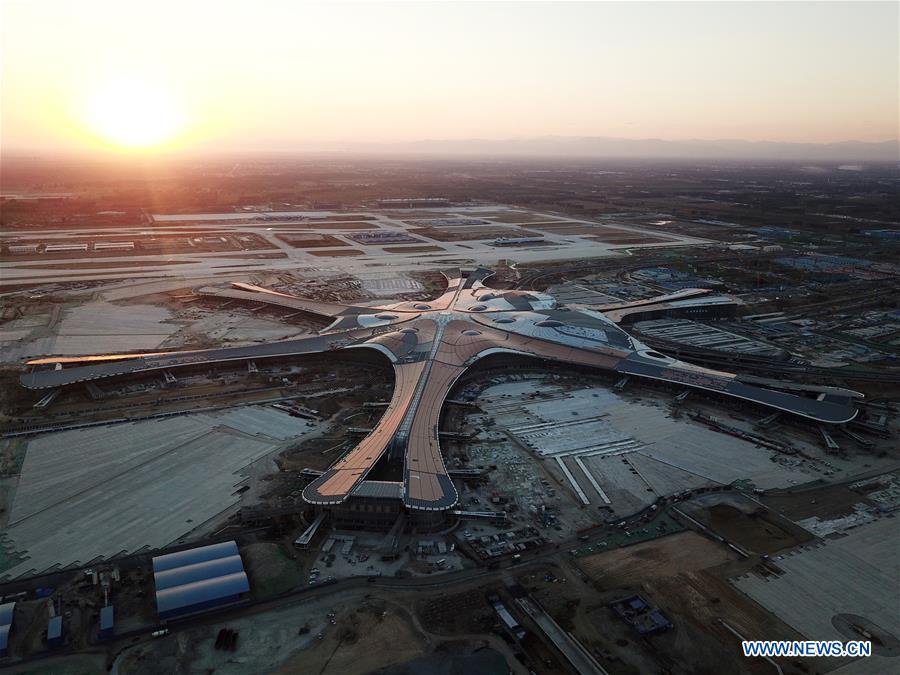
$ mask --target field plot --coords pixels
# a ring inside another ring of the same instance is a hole
[[[645,542],[593,555],[578,557],[577,564],[592,580],[606,584],[622,585],[639,584],[646,579],[680,574],[709,568],[737,558],[736,554],[726,547],[716,543],[693,531],[687,531]]]
[[[42,336],[40,331],[36,332],[37,337],[29,341],[18,331],[3,340],[0,361],[19,361],[33,356],[85,354],[103,352],[121,352],[154,349],[180,328],[177,324],[166,323],[171,317],[170,312],[164,308],[151,305],[120,306],[105,302],[93,302],[63,311],[61,320],[51,336]]]
[[[680,509],[693,518],[709,527],[718,534],[748,551],[759,554],[771,554],[809,541],[814,538],[799,526],[761,507],[755,502],[737,494],[709,494],[697,498],[683,504]]]
[[[17,552],[23,561],[0,574],[10,578],[58,565],[85,564],[94,559],[169,544],[239,501],[236,491],[247,466],[280,448],[284,442],[310,432],[306,422],[267,407],[244,407],[221,413],[188,415],[159,420],[70,431],[39,436],[30,441],[3,537],[4,548]]]

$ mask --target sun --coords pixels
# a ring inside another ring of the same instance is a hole
[[[90,100],[85,117],[86,126],[91,133],[106,144],[125,149],[147,149],[163,146],[174,140],[184,129],[184,116],[179,102],[173,94],[164,87],[151,81],[132,79],[122,79],[109,82],[94,93]]]

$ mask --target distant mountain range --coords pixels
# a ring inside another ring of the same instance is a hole
[[[526,139],[493,140],[479,139],[457,140],[427,140],[398,143],[362,143],[344,144],[318,149],[395,154],[454,156],[578,157],[589,158],[657,159],[779,160],[804,161],[900,161],[900,142],[893,140],[881,142],[850,141],[826,144],[731,140],[692,140],[630,139],[603,137],[572,137],[550,136]]]

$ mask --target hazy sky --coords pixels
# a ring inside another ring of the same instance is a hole
[[[551,135],[804,141],[883,140],[898,137],[898,3],[829,2],[497,3],[413,3],[189,2],[5,1],[2,5],[2,139],[4,149],[89,147],[98,137],[144,139],[175,134],[170,146],[187,149],[292,149],[339,142],[390,142],[422,139],[511,138]]]

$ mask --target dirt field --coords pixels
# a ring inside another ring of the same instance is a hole
[[[745,549],[758,554],[770,554],[783,549],[792,547],[813,538],[796,531],[790,531],[777,523],[763,510],[748,514],[729,504],[716,504],[698,518],[717,533]]]
[[[487,596],[491,591],[489,587],[483,587],[464,592],[433,597],[416,605],[416,613],[425,629],[435,634],[452,635],[488,631],[496,621],[496,615],[487,601]]]
[[[288,590],[302,583],[304,578],[300,567],[288,551],[277,543],[265,543],[261,542],[245,546],[242,550],[245,568],[251,581],[252,596],[256,598],[268,597]]]
[[[739,640],[720,623],[720,618],[749,639],[801,639],[798,633],[758,606],[721,579],[707,572],[699,571],[657,578],[642,585],[641,592],[652,604],[659,607],[675,626],[675,630],[660,634],[647,641],[664,664],[668,655],[677,656],[677,661],[694,666],[694,672],[746,672],[754,665],[765,673],[766,664],[750,664],[741,656]]]
[[[824,487],[781,495],[770,493],[762,496],[761,501],[767,506],[793,520],[800,520],[812,517],[818,517],[822,519],[829,519],[848,515],[854,511],[853,506],[861,502],[866,503],[863,495],[844,486],[824,486]]]
[[[423,629],[434,636],[453,636],[457,639],[464,638],[472,640],[479,636],[488,637],[497,644],[502,644],[491,634],[502,631],[498,615],[488,601],[488,595],[499,595],[508,610],[522,622],[529,621],[521,610],[517,608],[502,586],[486,585],[463,592],[435,595],[416,604],[415,613]],[[564,671],[556,653],[539,636],[539,629],[530,625],[525,627],[528,633],[520,643],[531,670],[542,675],[554,675]]]
[[[376,669],[402,663],[428,653],[426,641],[415,629],[408,614],[400,610],[385,611],[375,607],[361,609],[341,616],[336,628],[324,640],[318,641],[309,649],[288,659],[274,673],[286,675],[297,673],[309,673],[351,675],[368,673]]]
[[[763,672],[772,666],[743,659],[737,638],[720,623],[722,619],[749,639],[799,639],[799,635],[788,626],[769,614],[732,587],[714,568],[738,561],[738,556],[726,547],[715,543],[694,532],[685,532],[656,540],[577,560],[578,567],[584,570],[596,592],[575,593],[575,587],[567,584],[560,590],[544,592],[549,612],[554,605],[561,619],[569,621],[579,639],[595,648],[614,672],[690,672],[694,673]],[[611,611],[609,603],[637,593],[672,621],[675,629],[642,638]],[[564,601],[567,593],[584,599],[567,616]],[[785,673],[797,672],[785,667]]]
[[[618,549],[608,552],[579,558],[577,564],[591,579],[605,586],[609,584],[629,585],[651,577],[670,576],[711,567],[737,558],[737,555],[724,546],[717,544],[694,532],[689,531]]]

